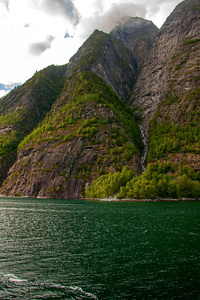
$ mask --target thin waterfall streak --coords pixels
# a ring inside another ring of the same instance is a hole
[[[148,143],[145,135],[144,130],[142,125],[139,125],[140,130],[142,138],[143,143],[145,147],[144,148],[143,154],[141,158],[141,163],[142,173],[144,173],[146,171],[145,162],[148,150]]]

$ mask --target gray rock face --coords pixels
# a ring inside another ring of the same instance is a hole
[[[71,59],[67,67],[66,76],[70,76],[75,68],[79,68],[81,70],[89,70],[94,72],[113,88],[113,89],[119,96],[122,100],[126,100],[130,96],[137,77],[137,73],[138,65],[142,64],[147,53],[153,41],[158,30],[156,26],[150,21],[145,20],[141,18],[126,18],[108,34],[96,30],[88,39],[78,51]]]
[[[135,17],[131,18],[126,18],[119,23],[111,32],[110,34],[114,37],[120,40],[132,53],[138,64],[138,66],[142,64],[150,47],[153,43],[156,34],[158,30],[158,28],[150,21],[138,17]]]
[[[67,67],[66,76],[70,76],[74,69],[87,70],[93,71],[107,83],[109,84],[122,100],[126,100],[130,95],[137,78],[137,73],[138,65],[141,65],[145,57],[147,52],[152,44],[158,29],[152,22],[139,18],[126,18],[108,34],[95,30],[94,32],[71,59]]]
[[[167,95],[171,95],[174,97],[179,97],[183,98],[187,96],[189,92],[196,88],[199,83],[199,68],[196,67],[199,63],[199,51],[200,25],[200,4],[199,0],[186,0],[179,4],[173,12],[168,18],[161,29],[159,30],[152,47],[144,64],[141,73],[135,86],[131,97],[129,103],[132,108],[137,107],[138,109],[137,115],[142,118],[141,122],[147,132],[149,126],[149,122],[154,115],[160,102],[165,99]]]

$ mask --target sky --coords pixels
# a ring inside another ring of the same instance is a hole
[[[22,84],[36,72],[50,65],[62,65],[67,63],[72,56],[96,28],[108,33],[116,26],[120,19],[127,16],[140,17],[150,20],[159,28],[160,28],[168,16],[181,0],[0,0],[0,66],[0,97],[4,95],[9,90],[9,86],[17,83]]]

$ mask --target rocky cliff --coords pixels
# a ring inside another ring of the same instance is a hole
[[[126,18],[113,29],[110,34],[107,34],[96,30],[71,59],[67,67],[66,76],[72,75],[73,70],[89,70],[94,72],[110,85],[122,100],[126,101],[131,94],[134,85],[137,79],[138,69],[138,65],[141,65],[149,48],[152,44],[158,29],[152,22],[136,17],[134,18]]]
[[[192,91],[197,89],[199,86],[199,56],[200,22],[200,16],[199,12],[200,4],[198,0],[186,0],[179,4],[168,18],[156,36],[155,40],[142,69],[141,73],[134,88],[129,104],[132,107],[138,108],[138,115],[142,118],[141,122],[147,131],[149,126],[149,122],[153,117],[160,103],[170,97],[179,97],[184,101]],[[180,120],[180,109],[172,109],[172,113],[167,112],[167,115],[176,122],[175,114],[179,114],[179,122]]]
[[[160,159],[163,161],[169,161],[174,165],[175,171],[178,171],[181,163],[186,167],[198,171],[200,170],[199,155],[200,121],[199,117],[200,85],[200,70],[199,66],[200,60],[200,2],[197,0],[187,0],[180,3],[166,21],[157,35],[141,73],[135,86],[129,103],[131,107],[138,108],[137,115],[149,138],[148,162],[154,162]]]
[[[74,71],[89,70],[95,73],[102,78],[105,82],[109,84],[122,100],[126,100],[128,96],[130,96],[133,86],[137,78],[137,64],[134,58],[132,53],[125,47],[121,41],[114,39],[108,34],[95,30],[93,34],[90,37],[83,45],[75,55],[71,58],[69,63],[67,66],[66,77],[70,76]]]
[[[137,63],[141,68],[141,66],[148,52],[154,41],[156,35],[158,31],[158,28],[150,21],[142,19],[143,18],[136,17],[132,18],[128,17],[120,21],[118,25],[110,32],[111,35],[121,41],[132,53]]]

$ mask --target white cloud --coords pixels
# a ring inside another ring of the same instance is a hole
[[[79,13],[72,0],[41,0],[40,2],[36,2],[33,0],[33,3],[38,9],[43,10],[48,14],[49,14],[52,16],[61,16],[65,17],[74,25],[76,25],[79,21],[79,17],[80,19]]]
[[[0,3],[3,3],[8,11],[9,11],[9,0],[0,0]]]
[[[5,96],[8,92],[5,90],[0,90],[0,97],[1,97]]]
[[[0,82],[5,84],[9,82],[24,82],[34,74],[36,70],[39,70],[51,64],[66,64],[70,58],[78,49],[84,41],[96,28],[105,32],[109,32],[123,16],[140,16],[154,21],[157,26],[161,26],[165,19],[181,0],[86,0],[88,1],[80,0],[0,0],[0,28],[1,36],[0,59]],[[66,38],[68,34],[72,38]]]
[[[147,19],[150,19],[160,28],[163,24],[166,19],[176,6],[177,4],[181,2],[181,0],[167,0],[169,1],[161,0],[153,0],[147,4],[147,16],[146,14]],[[145,3],[147,1],[145,0],[141,0]]]
[[[121,19],[128,16],[137,16],[145,18],[146,14],[146,10],[144,6],[137,5],[133,3],[118,3],[120,4],[113,3],[115,4],[111,4],[110,8],[105,12],[101,13],[95,12],[90,17],[86,18],[84,18],[78,27],[79,27],[79,31],[82,37],[85,38],[90,34],[93,32],[94,28],[97,29],[107,32],[109,32],[116,26],[120,19]]]
[[[56,38],[54,37],[50,35],[51,36],[49,36],[44,40],[46,41],[38,42],[31,44],[29,50],[30,48],[30,53],[36,56],[39,56],[40,55],[48,49],[52,48],[51,47],[51,45],[52,41]]]

